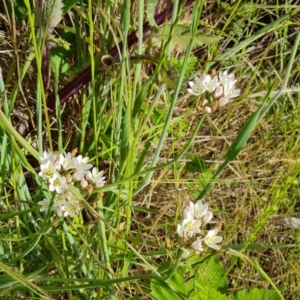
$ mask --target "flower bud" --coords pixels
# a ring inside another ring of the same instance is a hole
[[[223,97],[219,99],[219,107],[222,107],[226,105],[229,101],[229,97]]]
[[[209,114],[213,111],[212,110],[209,106],[205,106],[205,108],[204,109],[207,114]]]
[[[220,85],[215,89],[214,96],[216,99],[220,97],[223,93],[223,86]]]

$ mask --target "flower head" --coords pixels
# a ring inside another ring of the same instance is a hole
[[[177,225],[177,234],[182,237],[192,237],[194,234],[202,232],[201,231],[200,227],[201,223],[200,220],[186,219],[185,218],[182,222]]]
[[[74,169],[75,167],[75,165],[76,159],[72,157],[72,155],[70,152],[68,153],[64,155],[65,154],[60,154],[60,156],[59,160],[64,169],[65,170]]]
[[[189,205],[185,207],[184,212],[183,210],[183,215],[184,219],[186,219],[193,220],[194,218],[194,204],[191,200],[189,204]]]
[[[67,216],[74,217],[74,215],[79,213],[81,209],[79,201],[75,200],[67,200],[62,208],[64,218],[65,217]]]
[[[50,182],[49,189],[51,191],[55,191],[60,194],[61,194],[64,189],[68,189],[68,185],[66,183],[66,179],[65,177],[60,175],[61,174],[55,173],[54,176],[49,179],[49,184]]]
[[[49,160],[44,164],[41,164],[40,169],[42,170],[39,172],[39,176],[46,178],[49,178],[55,175],[56,173],[56,167],[53,161]]]
[[[202,226],[204,226],[210,222],[213,217],[213,213],[211,211],[207,211],[202,217],[201,220],[202,218]]]
[[[223,238],[221,236],[217,236],[218,232],[218,229],[212,229],[214,230],[209,230],[206,236],[203,240],[206,244],[209,247],[216,250],[220,250],[221,247],[218,245],[216,244],[221,242]]]
[[[208,209],[208,204],[206,204],[202,203],[202,200],[197,201],[194,205],[194,217],[197,219],[201,219],[203,215],[204,216],[207,213]]]
[[[46,199],[42,199],[44,200],[38,202],[37,204],[41,205],[42,206],[40,210],[40,212],[47,211],[50,205],[50,200]]]
[[[205,78],[204,83],[206,87],[206,89],[209,93],[213,93],[218,86],[219,86],[218,76],[214,76],[214,78],[211,77],[211,75],[206,75]]]
[[[231,81],[233,82],[228,82],[228,83],[224,85],[224,95],[225,97],[229,97],[229,99],[238,97],[240,93],[241,90],[239,89],[235,89],[235,81]]]
[[[191,247],[198,252],[202,252],[204,250],[202,246],[202,244],[203,240],[198,238],[197,240],[192,243]]]
[[[205,83],[206,75],[204,74],[199,78],[200,77],[195,77],[195,83],[192,81],[189,82],[189,84],[190,88],[188,88],[188,92],[193,95],[198,96],[202,94],[206,91],[207,88]]]
[[[228,70],[223,71],[225,72],[220,71],[219,74],[219,79],[220,83],[224,86],[228,84],[229,83],[233,82],[234,83],[236,82],[235,75],[236,74],[232,73],[228,74]]]
[[[93,165],[92,164],[88,164],[89,157],[88,159],[88,157],[84,157],[83,159],[82,155],[79,155],[75,160],[75,167],[77,171],[81,171],[85,173],[86,173],[87,170],[91,169]]]
[[[98,168],[94,167],[92,170],[92,173],[90,170],[86,175],[86,179],[94,183],[97,188],[104,186],[106,182],[105,180],[105,176],[103,176],[103,173],[105,172],[101,171],[99,173]]]
[[[59,217],[62,217],[63,215],[63,211],[62,209],[66,201],[66,199],[63,194],[57,194],[55,198],[53,208],[55,209],[56,213]],[[65,191],[67,191],[66,189]]]
[[[54,164],[57,158],[56,154],[54,154],[51,152],[44,151],[43,153],[43,157],[39,157],[41,164],[45,164],[49,161],[50,161]]]

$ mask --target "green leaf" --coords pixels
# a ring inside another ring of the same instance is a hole
[[[238,292],[233,295],[232,294],[232,299],[235,300],[276,300],[280,299],[276,291],[270,290],[266,290],[260,289],[254,288],[256,289],[248,290],[243,290]]]
[[[183,64],[185,58],[183,56],[180,60],[176,58],[172,58],[164,61],[164,68],[162,76],[162,80],[169,88],[174,89],[176,88],[176,83],[178,80]],[[195,67],[197,63],[197,58],[195,57],[189,57],[188,60],[186,71],[184,77],[188,78],[191,76],[194,71]]]
[[[206,171],[207,171],[207,166],[204,159],[202,157],[195,155],[189,155],[188,158],[189,161],[186,164],[184,168],[184,170],[188,171],[189,172],[195,173],[199,172],[202,173]]]
[[[206,260],[199,266],[195,275],[195,288],[197,285],[197,289],[201,289],[201,290],[207,286],[209,286],[213,287],[222,293],[226,293],[227,289],[227,278],[226,278],[223,265],[218,260],[217,256],[214,256],[209,259]]]
[[[74,5],[75,7],[75,4],[79,1],[77,0],[66,0],[65,3],[63,10],[63,12],[64,14],[68,12]]]
[[[54,28],[59,24],[62,19],[63,15],[63,4],[62,0],[48,0],[44,2],[45,4],[45,17],[49,18],[49,26],[50,28]]]
[[[68,62],[62,52],[58,50],[53,48],[52,50],[51,48],[51,64],[52,70],[59,70],[59,75],[60,77],[66,72],[69,70],[69,66]]]
[[[248,140],[252,132],[258,123],[260,119],[260,116],[262,111],[265,106],[265,102],[263,102],[259,108],[254,112],[248,121],[243,127],[240,131],[238,135],[233,142],[228,150],[226,154],[226,158],[230,161],[234,160]]]
[[[151,293],[152,299],[159,300],[164,300],[168,299],[175,300],[181,300],[181,299],[165,282],[161,282],[156,280],[151,280]]]
[[[186,50],[189,43],[191,39],[190,25],[181,23],[176,25],[172,38],[172,46],[171,50],[176,49],[177,52],[183,52]],[[168,37],[164,35],[170,31],[170,22],[164,26],[160,27],[156,33],[152,33],[151,37],[148,42],[149,47],[156,47],[161,48],[161,44],[164,40],[166,41]],[[194,40],[193,47],[198,47],[204,45],[209,45],[215,42],[218,42],[221,38],[220,36],[216,36],[206,35],[199,32],[196,36]]]
[[[50,32],[59,24],[62,19],[63,15],[63,4],[62,0],[46,0],[48,1],[44,1],[44,11],[42,12],[40,7],[38,6],[37,5],[34,9],[34,13],[36,18],[36,25],[41,27],[43,23],[48,21],[49,19],[49,32]]]
[[[206,286],[203,288],[200,289],[202,290],[193,292],[191,296],[187,299],[192,300],[229,300],[230,298],[223,294],[222,294],[216,290],[216,289],[211,286]]]
[[[185,282],[185,278],[184,273],[185,275],[184,268],[178,268],[174,274],[167,282],[169,284],[177,291],[182,295],[185,296],[187,296],[189,292],[187,289]]]
[[[154,18],[155,14],[155,9],[157,5],[158,0],[149,0],[147,4],[147,7],[146,12],[148,21],[152,28],[153,27],[157,27],[157,23],[156,23]]]

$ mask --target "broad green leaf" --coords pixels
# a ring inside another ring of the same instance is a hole
[[[259,289],[255,288],[257,289],[247,290],[243,290],[238,292],[233,295],[232,294],[232,299],[235,300],[276,300],[280,299],[276,291],[271,290],[267,290]]]
[[[210,286],[223,293],[226,293],[227,289],[227,278],[226,278],[223,265],[219,262],[217,256],[210,257],[212,258],[206,260],[198,267],[197,272],[195,275],[195,283],[198,284],[194,287],[201,290],[206,286]]]
[[[168,299],[175,300],[181,300],[181,299],[165,282],[161,282],[156,280],[151,280],[151,293],[152,299],[159,300],[164,300]]]
[[[172,58],[168,60],[165,60],[164,64],[164,68],[162,78],[163,83],[164,83],[171,89],[175,89],[176,87],[176,81],[177,83],[183,64],[184,60],[183,56],[180,60],[176,58]],[[194,71],[195,67],[197,63],[197,58],[195,57],[189,57],[187,66],[185,74],[185,77],[188,78],[191,76]]]
[[[155,14],[155,9],[157,5],[158,0],[149,0],[147,4],[146,15],[147,13],[147,19],[151,27],[157,27],[157,25],[154,18]]]
[[[62,0],[48,0],[44,2],[45,4],[45,17],[49,18],[49,27],[51,28],[55,28],[60,22],[63,16],[63,4]]]
[[[208,285],[202,288],[201,289],[201,290],[193,292],[191,295],[188,299],[191,300],[229,300],[230,298],[223,294],[222,294],[216,290],[216,289],[211,286]]]
[[[167,281],[168,284],[172,286],[173,289],[177,291],[182,295],[183,295],[187,296],[189,292],[187,289],[185,282],[185,278],[183,270],[183,268],[178,268],[172,277],[168,280]]]
[[[191,35],[190,26],[186,24],[181,23],[181,24],[176,25],[172,38],[172,50],[176,50],[178,52],[183,52],[186,50],[189,43],[191,39]],[[161,48],[161,43],[167,40],[168,36],[163,36],[167,34],[166,33],[170,32],[170,23],[166,24],[168,25],[163,26],[158,29],[157,33],[152,33],[150,40],[148,42],[150,47],[156,47]],[[194,39],[193,48],[198,47],[204,45],[208,45],[218,41],[222,38],[220,36],[216,36],[206,35],[199,32]]]
[[[51,64],[52,70],[59,70],[59,75],[60,77],[66,72],[69,70],[69,64],[62,52],[56,49],[51,49]]]
[[[63,12],[64,14],[68,12],[74,5],[75,7],[75,4],[79,1],[77,0],[66,0],[63,8]]]

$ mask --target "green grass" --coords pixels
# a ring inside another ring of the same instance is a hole
[[[237,1],[231,6],[218,2],[211,4],[196,0],[192,7],[183,8],[174,0],[178,15],[128,50],[127,35],[137,28],[141,36],[145,14],[151,24],[152,12],[143,1],[119,3],[104,1],[66,1],[60,22],[52,33],[47,21],[35,26],[38,19],[30,0],[15,2],[14,10],[7,1],[0,2],[0,108],[0,145],[1,149],[0,192],[0,298],[5,299],[222,299],[237,299],[237,293],[247,289],[258,293],[256,289],[275,291],[272,297],[251,296],[255,299],[299,299],[299,229],[284,227],[283,218],[299,217],[299,66],[297,6],[287,3],[280,5],[276,1],[259,3]],[[60,218],[51,212],[42,213],[37,203],[45,198],[53,201],[53,195],[39,176],[39,159],[46,147],[60,152],[77,150],[77,154],[89,157],[92,164],[105,172],[108,184],[89,193],[72,189],[84,208],[75,218]],[[223,237],[222,250],[215,252],[208,251],[185,262],[182,256],[183,243],[176,234],[176,226],[187,203],[203,198],[213,211],[215,224]],[[204,71],[209,72],[227,68],[236,75],[242,95],[208,115],[199,110],[200,98],[190,96],[187,91],[188,82]],[[91,82],[64,105],[60,107],[58,91],[88,63],[92,70]],[[51,75],[46,86],[43,51],[50,38],[58,45],[50,49]],[[121,40],[124,46],[119,49],[122,60],[115,60],[112,65],[105,65],[108,51]],[[56,97],[56,110],[53,116],[47,108],[47,101],[53,93]],[[219,274],[208,284],[204,275],[214,271]],[[186,290],[194,290],[188,298]],[[28,119],[19,116],[24,111]]]

